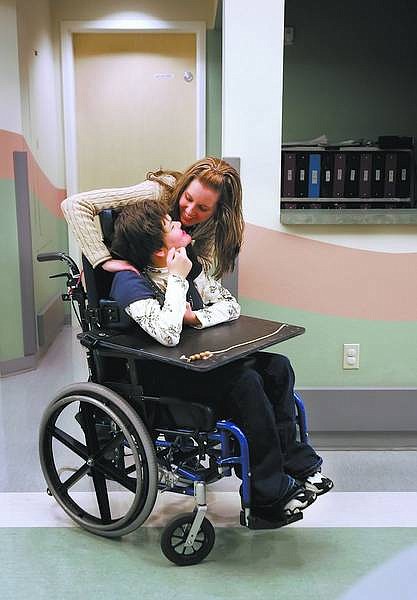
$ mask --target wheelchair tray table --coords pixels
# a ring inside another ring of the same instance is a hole
[[[82,344],[84,336],[94,335],[96,341],[95,346],[101,349],[115,351],[141,359],[152,359],[195,371],[205,372],[247,356],[255,352],[304,333],[303,327],[245,316],[241,316],[236,320],[200,330],[187,327],[183,329],[180,342],[176,347],[165,347],[157,342],[139,328],[133,332],[117,334],[110,332],[98,334],[83,334],[79,336]],[[203,351],[220,352],[205,360],[197,360],[189,362],[180,357],[194,355]]]

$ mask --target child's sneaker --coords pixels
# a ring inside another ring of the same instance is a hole
[[[253,506],[252,511],[253,515],[270,522],[283,522],[287,519],[300,512],[306,508],[316,500],[316,493],[306,489],[302,484],[294,481],[284,497],[269,505],[259,506]]]
[[[313,503],[316,499],[317,494],[315,492],[304,487],[300,487],[297,491],[292,498],[288,500],[284,506],[283,511],[286,516],[291,516],[302,511],[303,510]]]
[[[333,481],[326,477],[319,471],[313,474],[306,478],[303,482],[305,489],[314,492],[318,496],[323,494],[331,490],[334,486]]]

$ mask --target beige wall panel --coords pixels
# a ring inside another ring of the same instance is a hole
[[[20,89],[18,55],[18,41],[16,11],[15,0],[3,0],[0,4],[0,54],[1,58],[0,85],[1,92],[0,97],[0,129],[21,133],[22,129],[20,98]]]
[[[125,33],[119,34],[74,34],[77,140],[79,180],[79,190],[129,185],[139,182],[148,171],[161,167],[182,170],[196,159],[196,87],[195,78],[190,83],[184,80],[184,71],[190,71],[195,76],[196,62],[196,40],[194,34],[176,34]]]

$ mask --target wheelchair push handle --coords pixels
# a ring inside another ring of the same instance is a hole
[[[76,276],[80,274],[78,267],[74,261],[71,257],[62,252],[49,252],[45,253],[37,254],[37,259],[39,262],[54,261],[61,261],[67,263],[71,270],[73,276]]]

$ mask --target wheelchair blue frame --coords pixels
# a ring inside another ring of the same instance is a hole
[[[209,441],[216,441],[220,443],[220,447],[221,457],[216,460],[217,464],[221,471],[221,477],[230,477],[232,474],[231,466],[240,465],[242,482],[241,487],[241,492],[242,506],[248,509],[251,505],[250,478],[250,467],[249,448],[246,436],[239,427],[232,422],[227,420],[221,420],[216,423],[216,431],[208,433],[207,437]],[[298,423],[301,441],[306,443],[308,439],[305,407],[299,394],[294,393],[298,416]],[[175,492],[179,492],[190,496],[194,496],[194,482],[204,481],[204,478],[182,467],[177,469],[176,473],[190,480],[192,484],[185,488],[170,490]],[[156,440],[155,444],[157,448],[169,448],[173,447],[173,442],[166,440]],[[230,436],[237,441],[240,451],[238,455],[231,455],[231,451]],[[191,432],[183,432],[186,434]]]

